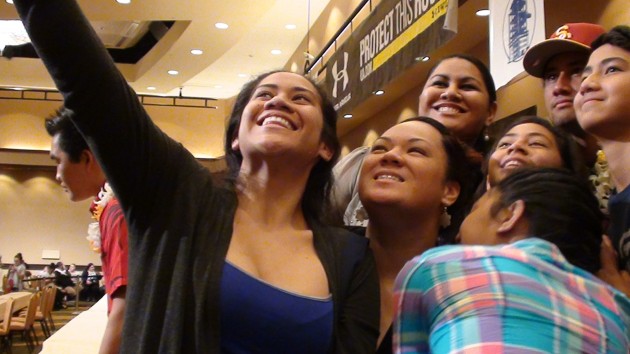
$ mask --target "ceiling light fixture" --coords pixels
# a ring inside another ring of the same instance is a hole
[[[374,96],[375,95],[379,96],[384,94],[384,91],[382,90],[378,90],[374,92]]]
[[[247,74],[241,74],[243,73],[236,75],[241,78],[246,78],[247,76]]]
[[[157,89],[155,88],[157,87],[152,86],[150,86],[145,89],[150,90],[152,91]]]
[[[203,53],[203,51],[199,49],[193,49],[189,52],[193,55],[202,55]]]
[[[6,0],[6,3],[11,4],[15,3],[12,1],[14,0]]]
[[[345,114],[343,117],[346,119],[352,118],[354,116],[351,114]]]
[[[130,4],[131,2],[131,0],[115,0],[120,4]]]
[[[218,29],[227,29],[229,27],[228,24],[219,22],[220,23],[216,23],[215,26]]]
[[[288,30],[293,30],[297,28],[298,27],[294,24],[289,24],[285,25],[285,28]]]
[[[490,12],[490,10],[488,9],[481,9],[476,12],[476,15],[481,17],[485,17],[489,16]]]
[[[271,54],[275,55],[279,55],[282,54],[282,51],[277,49],[273,49],[272,51],[271,49]]]
[[[431,59],[430,58],[429,56],[425,56],[421,58],[422,63],[423,62],[425,62]]]
[[[176,70],[170,70],[167,72],[169,75],[173,75],[174,76],[179,74],[180,73]]]

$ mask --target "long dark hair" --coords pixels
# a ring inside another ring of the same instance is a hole
[[[473,150],[454,136],[443,124],[433,118],[420,116],[407,119],[400,123],[415,121],[422,122],[428,124],[437,130],[441,135],[441,141],[447,157],[446,166],[447,166],[446,177],[446,181],[453,181],[458,183],[460,187],[460,192],[458,197],[452,205],[447,207],[447,211],[451,216],[451,224],[447,227],[440,230],[438,241],[439,244],[444,244],[453,243],[458,232],[460,226],[468,211],[473,200],[473,195],[477,184],[475,177],[479,170],[481,165],[482,159],[481,155]]]
[[[436,63],[433,65],[429,71],[425,81],[429,79],[437,67],[444,61],[450,59],[456,58],[465,60],[471,63],[478,69],[481,74],[483,81],[483,83],[489,95],[488,103],[491,105],[497,100],[497,95],[495,86],[493,78],[491,73],[489,69],[482,61],[475,57],[467,54],[456,53],[442,58]]]
[[[600,251],[603,230],[602,225],[603,215],[599,208],[599,204],[586,180],[578,177],[572,172],[565,169],[543,168],[523,168],[511,174],[504,179],[492,190],[500,192],[497,203],[491,207],[491,212],[494,216],[501,209],[519,200],[525,202],[525,215],[531,236],[546,240],[556,245],[567,260],[572,264],[592,273],[597,272],[601,268],[600,257]]]
[[[450,59],[460,59],[468,61],[478,69],[482,77],[483,83],[488,93],[488,103],[490,108],[496,101],[497,97],[496,89],[492,75],[489,69],[482,61],[475,57],[467,54],[456,53],[442,58],[433,65],[429,71],[425,81],[429,79],[437,67],[444,61]],[[482,153],[486,152],[485,128],[480,131],[471,147],[477,151]]]
[[[323,118],[323,126],[320,138],[333,152],[332,158],[328,161],[320,158],[311,171],[302,198],[302,208],[304,215],[319,221],[328,220],[330,197],[333,180],[332,169],[340,154],[340,145],[336,131],[337,114],[332,103],[323,88],[306,76],[302,76],[314,86],[321,99],[321,107]],[[261,74],[244,85],[237,97],[226,128],[224,148],[228,167],[227,181],[230,186],[234,187],[238,178],[243,158],[240,151],[235,151],[232,147],[232,142],[237,136],[243,112],[253,93],[262,80],[275,73],[290,72],[281,70],[276,70]]]

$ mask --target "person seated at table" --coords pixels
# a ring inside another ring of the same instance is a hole
[[[72,280],[71,275],[64,265],[60,260],[56,265],[54,272],[55,279],[54,283],[65,296],[68,300],[76,296],[75,286],[75,282]]]
[[[397,314],[394,324],[394,344],[396,353],[446,353],[470,350],[481,353],[501,352],[572,353],[626,353],[630,345],[630,299],[594,275],[600,268],[600,250],[603,215],[587,181],[566,170],[547,168],[524,168],[509,175],[481,197],[462,224],[460,231],[461,245],[434,248],[407,263],[396,279],[395,292]]]
[[[79,276],[83,273],[77,269],[76,264],[73,263],[69,265],[67,269],[69,274],[74,277]]]
[[[99,283],[102,276],[96,272],[95,267],[93,263],[89,263],[84,270],[81,275],[82,282],[84,286],[81,293],[81,297],[87,301],[96,301],[101,298],[102,294],[100,291]]]
[[[43,269],[38,273],[37,277],[41,278],[45,278],[54,277],[54,271],[56,267],[55,263],[50,262],[52,263],[45,265]],[[47,279],[46,280],[47,283],[51,282],[51,280]]]

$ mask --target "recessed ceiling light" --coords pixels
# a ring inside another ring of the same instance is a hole
[[[293,30],[297,28],[298,27],[294,24],[289,24],[285,25],[285,28],[288,30]]]
[[[377,96],[385,94],[384,93],[384,91],[382,90],[378,90],[374,92],[374,95],[378,95]]]
[[[199,49],[193,49],[190,51],[192,55],[202,55],[203,53],[203,51]]]
[[[216,25],[214,26],[219,29],[227,29],[229,27],[228,24],[219,22],[219,23],[214,24]]]
[[[130,0],[116,0],[118,3],[123,4],[128,4],[132,1]]]
[[[351,114],[345,114],[343,117],[347,119],[351,118],[354,116]]]
[[[425,62],[431,59],[430,58],[429,56],[425,56],[421,58],[422,63],[423,62]]]
[[[490,10],[488,9],[481,9],[476,12],[477,17],[478,16],[483,17],[489,16],[490,12]]]
[[[271,50],[271,54],[276,55],[278,55],[282,54],[282,51],[277,49],[273,49],[275,50]]]
[[[168,73],[170,75],[177,75],[180,73],[176,70],[169,70]]]
[[[9,4],[13,4],[14,3],[13,0],[7,0],[5,1]]]
[[[145,89],[150,90],[152,91],[157,89],[155,88],[157,87],[152,86],[150,86]]]
[[[241,78],[246,78],[247,76],[247,74],[241,74],[243,73],[236,75]]]

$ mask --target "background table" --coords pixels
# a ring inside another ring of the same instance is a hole
[[[35,294],[31,292],[11,292],[11,293],[0,295],[0,317],[4,315],[6,301],[10,298],[14,298],[13,312],[16,312],[28,306],[30,298]]]
[[[41,354],[70,354],[74,353],[79,354],[83,354],[98,353],[107,322],[107,296],[103,296],[100,300],[89,309],[81,313],[76,317],[61,328],[50,337],[43,342],[43,346]]]

